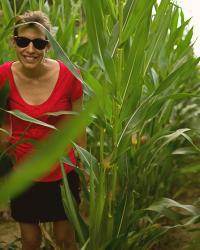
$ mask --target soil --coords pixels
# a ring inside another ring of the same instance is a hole
[[[10,216],[9,210],[7,207],[5,210],[5,207],[3,211],[2,209],[0,212],[0,250],[8,250],[17,249],[21,249],[20,238],[20,234],[19,230],[18,225],[15,221],[12,220]]]
[[[192,226],[190,226],[184,229],[184,228],[173,229],[162,238],[151,250],[200,250],[200,225],[199,223]],[[175,194],[177,189],[178,191],[177,195],[175,195],[174,199],[182,204],[186,204],[195,206],[196,208],[200,209],[200,187],[199,189],[200,184],[199,180],[200,174],[199,174],[192,176],[191,174],[189,177],[181,178],[181,181],[176,184],[179,188],[177,187],[176,186],[174,192]],[[180,182],[183,185],[181,189],[180,188]]]
[[[151,250],[200,250],[200,225],[196,225],[186,229],[180,229],[180,228],[172,230],[161,239],[156,245],[151,248]],[[6,250],[21,249],[20,239],[20,235],[18,225],[11,218],[9,214],[9,208],[0,209],[0,250]],[[178,195],[173,198],[183,204],[195,205],[196,207],[200,207],[200,193],[199,184],[198,180],[197,183],[191,182],[181,189]],[[199,176],[195,176],[195,179],[200,179]]]

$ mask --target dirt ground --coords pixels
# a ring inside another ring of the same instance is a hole
[[[151,250],[200,250],[200,225],[196,225],[192,227],[187,229],[173,229],[156,244]],[[21,249],[19,229],[17,224],[10,218],[9,214],[9,210],[7,208],[1,209],[0,207],[0,250],[8,250]],[[200,207],[200,192],[199,183],[193,184],[184,188],[175,199],[176,200],[184,204],[188,204],[193,205]]]
[[[171,230],[168,234],[161,239],[151,250],[200,250],[200,225],[199,223],[197,224],[184,229],[180,228]],[[178,201],[183,204],[192,205],[193,205],[199,209],[200,209],[200,185],[199,178],[200,180],[200,176],[199,174],[197,175],[191,176],[190,175],[189,180],[186,178],[180,181],[183,183],[185,182],[185,186],[184,186],[179,190],[179,194],[174,199]]]
[[[199,250],[200,248],[200,232],[188,232],[184,230],[174,230],[170,233],[155,246],[152,250]],[[21,245],[19,239],[19,229],[16,223],[12,221],[6,220],[0,222],[0,250],[2,250],[21,249]]]
[[[8,250],[17,249],[21,249],[20,239],[20,235],[18,225],[10,218],[9,211],[8,209],[4,209],[3,211],[0,211],[0,250]]]
[[[18,228],[15,222],[7,222],[5,223],[1,222],[0,225],[0,250],[6,250],[15,249],[17,248],[20,249],[19,232]],[[15,247],[16,245],[16,248],[13,248]]]
[[[152,250],[200,250],[200,231],[188,231],[180,229],[175,229],[177,230],[173,230],[159,242],[158,243],[157,245],[152,248]],[[16,223],[9,218],[3,219],[5,218],[1,218],[0,221],[0,250],[6,250],[21,249],[20,238],[19,229],[17,223]]]
[[[151,250],[200,250],[200,227],[198,231],[196,231],[197,227],[193,227],[195,231],[183,229],[179,229],[173,230],[169,233],[154,246]]]

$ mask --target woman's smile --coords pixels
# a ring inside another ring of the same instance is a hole
[[[18,46],[14,38],[14,43],[16,52],[18,59],[21,63],[24,68],[33,70],[38,69],[39,69],[44,60],[45,56],[46,56],[47,46],[43,49],[36,49],[32,41],[30,41],[26,47],[22,47]],[[18,36],[20,37],[27,38],[31,40],[37,39],[41,39],[45,40],[45,35],[43,29],[42,31],[39,27],[33,26],[35,27],[27,27],[19,28],[18,32]]]
[[[37,62],[38,57],[37,56],[27,55],[22,55],[24,59],[27,63],[33,63]]]

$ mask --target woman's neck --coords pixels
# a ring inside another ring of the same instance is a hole
[[[47,73],[47,61],[45,58],[45,62],[43,62],[35,68],[31,69],[28,69],[25,67],[19,62],[18,62],[19,64],[18,65],[21,72],[24,76],[30,79],[34,79],[38,78],[37,79],[43,76]]]

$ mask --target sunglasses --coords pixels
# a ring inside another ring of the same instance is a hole
[[[30,43],[31,42],[32,42],[35,48],[39,50],[43,50],[48,44],[49,42],[50,41],[39,38],[33,39],[32,40],[28,38],[24,37],[16,36],[14,38],[16,43],[18,47],[23,48],[27,47]]]

